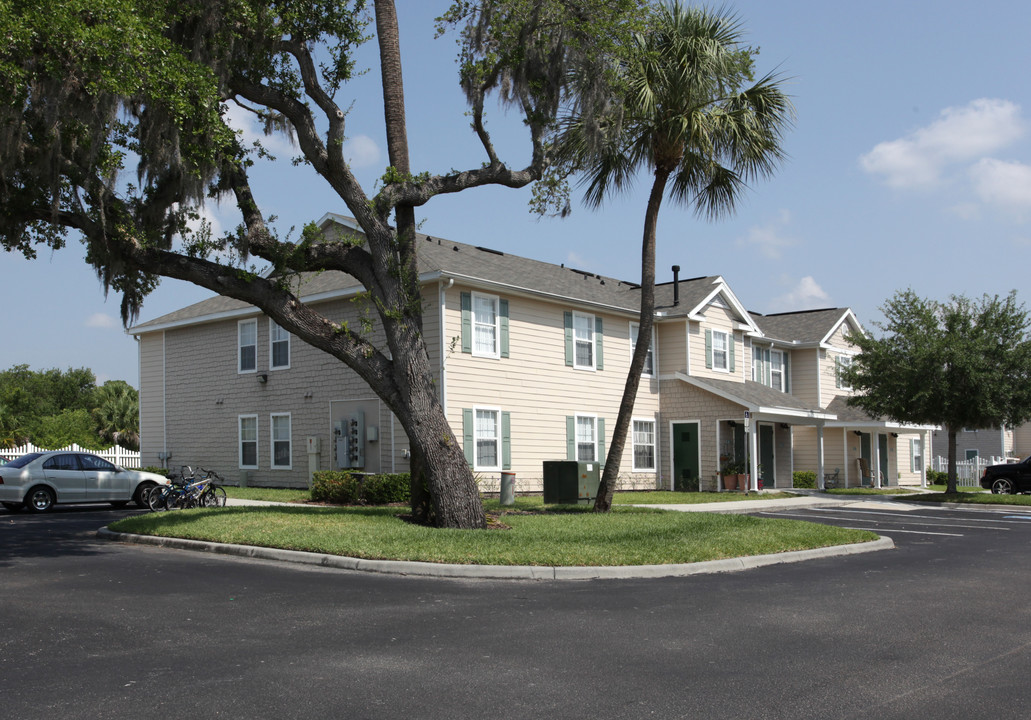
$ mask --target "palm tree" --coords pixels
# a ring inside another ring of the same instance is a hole
[[[646,167],[654,175],[644,220],[639,337],[627,379],[594,510],[609,511],[635,401],[652,334],[654,306],[656,228],[660,206],[667,191],[672,201],[693,207],[698,214],[712,221],[730,213],[750,180],[770,176],[782,158],[781,139],[793,118],[793,107],[782,89],[783,79],[771,74],[753,82],[753,48],[741,45],[742,29],[738,18],[726,12],[683,7],[678,1],[658,6],[646,31],[636,35],[625,57],[620,61],[608,95],[585,94],[560,127],[555,156],[581,175],[587,205],[598,207],[607,195],[628,189],[638,171]]]
[[[106,442],[117,444],[129,450],[139,450],[139,416],[138,393],[134,388],[123,381],[108,381],[96,390],[92,415],[99,437]]]

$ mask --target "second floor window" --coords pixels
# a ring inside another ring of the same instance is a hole
[[[238,326],[238,372],[243,373],[256,371],[257,331],[257,320],[252,320],[239,321]]]
[[[284,369],[290,367],[290,334],[284,329],[270,319],[269,321],[270,335],[270,369]]]
[[[573,312],[574,351],[574,367],[585,368],[594,368],[594,316]]]
[[[712,339],[712,363],[713,369],[722,370],[729,370],[728,334],[724,332],[713,330],[711,335]]]
[[[773,350],[770,354],[770,385],[775,389],[786,393],[785,376],[785,370],[784,353],[781,351]]]
[[[499,357],[499,322],[498,301],[497,297],[473,293],[472,297],[473,317],[473,344],[472,353],[479,356],[494,357]]]
[[[649,342],[648,350],[642,372],[643,375],[648,376],[654,375],[654,342]],[[633,322],[630,326],[631,350],[631,357],[635,351],[638,342],[639,330],[639,325]]]

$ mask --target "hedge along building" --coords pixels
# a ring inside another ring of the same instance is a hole
[[[634,283],[420,234],[418,252],[423,305],[423,331],[442,405],[473,469],[488,489],[496,486],[502,471],[515,472],[518,490],[540,490],[545,460],[574,459],[595,464],[604,460],[636,338],[640,288]],[[139,340],[141,447],[143,465],[200,465],[218,469],[228,478],[259,485],[305,486],[313,470],[358,467],[371,472],[407,472],[408,442],[397,420],[361,379],[340,361],[296,340],[252,306],[220,295],[131,328]],[[794,341],[771,338],[718,276],[709,276],[659,285],[651,356],[636,400],[630,440],[620,466],[623,487],[721,488],[717,473],[729,454],[751,464],[754,486],[761,474],[766,486],[789,487],[796,456],[815,457],[811,470],[820,471],[819,452],[803,454],[794,437],[800,426],[813,428],[811,443],[823,442],[818,426],[838,419],[815,398],[793,394],[791,377],[822,366],[793,361]],[[334,321],[355,324],[375,315],[361,298],[362,286],[344,273],[326,272],[298,277],[297,296]],[[361,235],[350,218],[329,213],[318,222],[326,235]],[[372,340],[383,347],[382,337],[373,322]],[[746,411],[756,420],[746,429],[743,421]],[[752,349],[776,346],[780,355]]]

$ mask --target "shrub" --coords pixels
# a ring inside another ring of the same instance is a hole
[[[817,474],[813,471],[795,471],[793,474],[793,487],[798,488],[804,488],[815,489],[817,486]]]
[[[948,478],[948,473],[944,471],[936,471],[929,468],[927,470],[927,482],[930,484],[947,484]]]
[[[167,468],[151,466],[141,468],[141,471],[146,472],[158,474],[168,478],[169,472]]]
[[[322,471],[314,473],[311,494],[312,501],[339,504],[379,505],[410,502],[410,475],[406,473],[396,474],[371,474],[343,471]]]

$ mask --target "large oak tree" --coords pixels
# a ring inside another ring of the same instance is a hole
[[[254,305],[295,336],[345,362],[384,400],[407,432],[411,448],[416,516],[441,527],[479,528],[485,523],[475,482],[436,395],[423,335],[414,232],[414,210],[436,196],[488,185],[523,187],[542,177],[547,166],[546,143],[559,108],[568,100],[569,78],[591,73],[591,65],[620,46],[620,28],[635,17],[639,0],[456,0],[442,18],[440,26],[460,29],[461,82],[470,103],[473,132],[483,149],[483,162],[470,169],[419,172],[409,167],[397,13],[393,0],[375,0],[372,13],[362,0],[0,0],[0,237],[5,248],[33,256],[38,246],[62,247],[69,233],[87,245],[87,258],[107,286],[121,294],[123,322],[131,322],[160,277],[178,278]],[[365,242],[328,241],[309,226],[296,243],[278,235],[249,181],[252,165],[268,160],[266,153],[244,146],[225,120],[230,103],[252,112],[272,131],[290,132],[315,180],[330,186],[362,229]],[[374,25],[378,41],[390,165],[375,195],[361,186],[343,155],[355,51]],[[340,325],[299,300],[290,279],[300,272],[343,270],[365,285],[386,339],[386,348],[372,344],[362,329]],[[510,167],[498,155],[484,121],[485,101],[492,92],[524,118],[531,152],[525,167]],[[243,216],[242,225],[222,238],[189,228],[200,204],[208,195],[232,197]],[[262,276],[246,271],[249,257],[268,261],[273,272]]]

